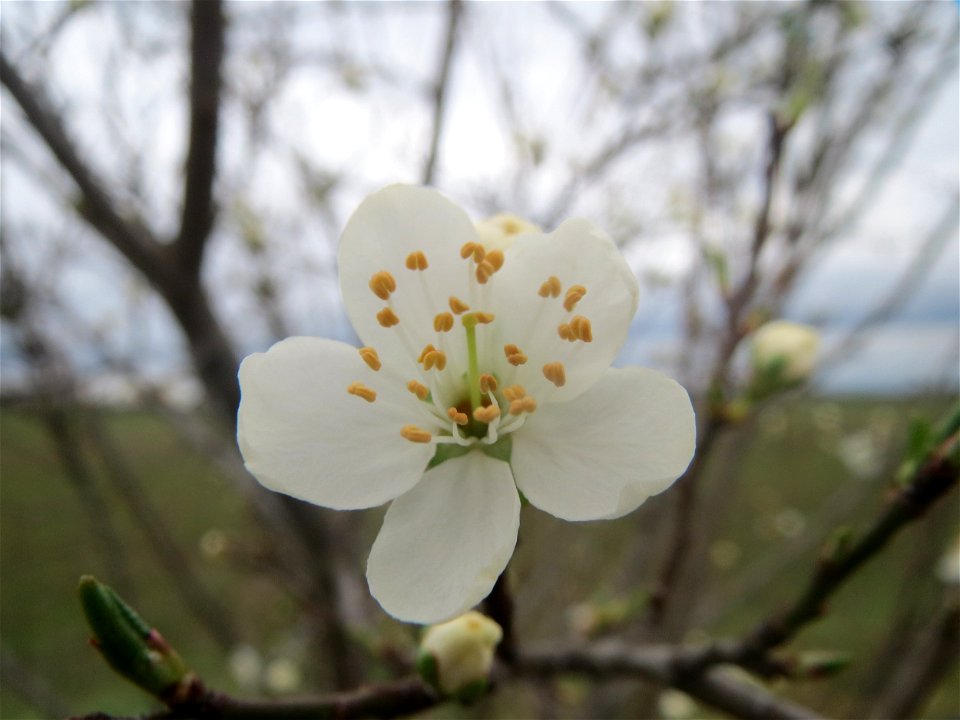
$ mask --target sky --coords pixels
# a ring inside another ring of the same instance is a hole
[[[396,5],[346,5],[332,30],[316,21],[297,23],[282,43],[298,51],[359,59],[388,71],[390,81],[365,79],[359,65],[341,62],[339,76],[299,69],[290,74],[265,120],[266,129],[296,138],[255,155],[250,149],[250,122],[237,101],[226,107],[220,151],[222,190],[247,198],[256,211],[272,221],[270,263],[285,281],[283,300],[293,333],[350,337],[335,282],[336,232],[362,197],[387,183],[417,179],[430,127],[423,103],[409,103],[409,87],[430,79],[444,20],[441,6],[427,3]],[[565,144],[559,158],[586,156],[622,118],[592,106],[583,85],[583,65],[569,34],[561,33],[541,5],[508,3],[467,5],[475,16],[456,62],[437,182],[440,189],[478,215],[488,210],[483,188],[496,185],[519,206],[494,209],[537,212],[557,189],[549,173],[513,196],[503,180],[517,158],[514,139],[507,130],[489,68],[498,64],[518,68],[526,92],[515,98],[518,128],[529,138],[546,137]],[[126,151],[134,148],[149,171],[147,216],[157,226],[170,232],[176,225],[177,179],[184,141],[182,24],[176,6],[124,4],[115,12],[83,13],[61,33],[47,67],[32,69],[54,90],[85,150],[105,175],[120,176]],[[35,229],[36,239],[17,254],[32,279],[41,284],[57,262],[56,291],[67,311],[53,326],[83,369],[97,373],[106,347],[129,353],[158,376],[176,375],[185,365],[183,349],[162,307],[103,245],[73,223],[47,188],[67,185],[51,174],[48,155],[10,110],[11,100],[4,95],[4,142],[44,171],[24,174],[5,151],[1,192],[6,228]],[[816,261],[784,309],[787,317],[823,327],[826,351],[888,294],[911,263],[924,236],[956,195],[958,184],[958,83],[956,73],[943,84],[900,165],[861,221]],[[867,332],[859,352],[816,377],[815,387],[824,392],[910,392],[957,385],[960,254],[955,220],[952,231],[936,247],[929,274],[896,315]],[[637,202],[645,224],[642,241],[631,246],[627,257],[638,275],[680,276],[691,261],[690,247],[655,221],[683,177],[683,151],[673,155],[672,187],[657,175],[667,149],[640,158],[638,168],[646,191]],[[265,327],[244,322],[251,314],[249,294],[228,291],[253,273],[250,257],[237,250],[235,221],[222,220],[212,243],[206,282],[221,289],[219,307],[245,352],[262,349],[271,339]],[[678,304],[675,290],[644,282],[640,309],[620,363],[641,363],[669,370],[677,351]],[[290,171],[292,147],[319,170],[344,176],[327,219],[305,213],[302,187]],[[57,14],[59,3],[2,6],[4,44],[15,58]],[[232,42],[268,48],[273,27],[260,19],[259,4],[230,5]],[[271,82],[269,57],[259,63],[230,56],[226,73],[237,97],[253,97]],[[694,46],[710,36],[709,8],[690,11],[688,41]],[[7,384],[23,369],[7,342],[0,343],[0,369]],[[590,27],[605,22],[604,6],[576,4],[568,7]],[[734,123],[730,141],[753,153],[756,144],[748,123]],[[611,49],[614,64],[628,64],[638,50],[622,41]],[[117,54],[131,31],[142,37],[146,52]],[[597,203],[589,189],[572,204],[571,212],[587,212]],[[101,110],[110,102],[120,119],[114,127],[104,126]],[[72,249],[67,257],[45,237],[53,234]],[[84,327],[101,330],[106,341],[92,344]],[[357,92],[356,84],[376,85],[375,92]]]

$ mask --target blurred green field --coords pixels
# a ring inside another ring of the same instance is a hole
[[[694,639],[703,634],[740,633],[797,594],[827,533],[841,521],[856,529],[880,511],[890,472],[903,450],[911,418],[935,419],[950,405],[949,397],[890,401],[809,399],[765,409],[754,423],[720,442],[704,485],[712,529],[703,572],[705,599]],[[74,591],[80,574],[91,573],[112,582],[75,488],[66,477],[46,431],[31,412],[6,409],[0,418],[0,630],[4,647],[44,679],[73,712],[141,713],[153,707],[150,698],[112,674],[90,646]],[[297,639],[295,602],[268,578],[251,572],[216,550],[224,539],[252,548],[261,540],[240,496],[209,459],[199,457],[162,417],[145,412],[111,411],[104,416],[116,442],[184,548],[192,554],[207,586],[230,607],[247,642],[258,647],[265,662],[273,658],[303,659]],[[568,524],[525,507],[518,551],[511,568],[522,640],[580,636],[602,630],[602,622],[627,613],[655,562],[657,550],[653,527],[668,510],[669,494],[653,499],[637,513],[616,522]],[[920,524],[908,528],[881,559],[874,561],[834,598],[826,618],[801,634],[792,648],[847,651],[854,662],[835,679],[777,686],[780,691],[837,717],[879,691],[869,684],[875,665],[891,650],[885,643],[894,620],[912,612],[932,612],[943,602],[945,587],[932,569],[958,533],[957,495],[953,493]],[[133,578],[132,601],[148,620],[158,627],[212,686],[242,692],[222,652],[185,609],[174,580],[162,570],[127,511],[116,501],[104,476],[95,479],[106,500]],[[537,702],[529,691],[510,686],[469,709],[445,707],[430,716],[516,717]],[[960,711],[956,673],[952,671],[924,710],[923,717],[956,717]],[[574,716],[589,687],[580,680],[563,680],[552,689],[553,710],[561,717]],[[42,718],[6,681],[0,687],[0,717]],[[403,648],[413,634],[384,617],[381,625]],[[668,715],[712,717],[706,709],[667,706]],[[372,538],[380,514],[370,511],[363,522]]]

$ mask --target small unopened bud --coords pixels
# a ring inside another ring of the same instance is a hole
[[[502,638],[502,629],[495,621],[475,611],[471,611],[450,621],[429,627],[423,636],[417,658],[417,666],[422,678],[445,696],[452,696],[469,703],[485,691],[488,676],[492,666],[495,648]]]
[[[475,223],[475,228],[482,244],[487,251],[496,250],[506,250],[513,242],[516,235],[523,234],[539,234],[543,232],[539,227],[525,219],[509,213],[502,213]]]
[[[175,696],[189,690],[193,677],[179,655],[156,630],[149,627],[132,608],[123,601],[114,591],[91,576],[83,576],[80,581],[79,592],[82,606],[93,635],[92,643],[115,671],[147,691],[161,698]]]
[[[764,394],[806,381],[813,374],[819,350],[820,336],[815,328],[800,324],[779,320],[764,324],[753,335],[751,347],[754,386]]]

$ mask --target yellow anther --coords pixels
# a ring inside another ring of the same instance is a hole
[[[405,263],[406,268],[412,270],[419,270],[421,271],[427,269],[428,263],[425,254],[421,251],[415,251],[407,256]]]
[[[571,342],[575,341],[577,338],[569,323],[563,323],[558,326],[558,334],[560,338]]]
[[[468,313],[462,316],[461,321],[464,327],[471,328],[479,324],[490,324],[496,317],[491,313],[482,312],[481,311]]]
[[[454,314],[459,315],[464,312],[470,309],[469,306],[454,296],[449,296],[449,304],[451,309]]]
[[[504,262],[504,254],[502,250],[492,250],[486,254],[484,260],[492,265],[494,272],[498,271],[502,266]]]
[[[381,326],[388,328],[398,324],[400,322],[399,319],[392,309],[388,308],[384,308],[376,314],[376,317]]]
[[[427,344],[423,349],[420,354],[417,361],[421,363],[423,362],[426,356],[430,353],[435,351],[436,349],[433,344]]]
[[[434,350],[425,355],[422,362],[425,370],[429,370],[435,367],[438,371],[442,371],[445,367],[446,363],[446,356],[442,351]]]
[[[429,443],[433,436],[427,431],[422,429],[415,425],[406,425],[401,428],[400,433],[402,437],[412,442],[423,443]]]
[[[590,321],[586,317],[580,316],[574,316],[570,322],[570,328],[575,337],[583,342],[588,343],[592,341],[592,330]]]
[[[510,403],[509,412],[512,415],[518,415],[524,412],[531,413],[535,411],[537,407],[537,404],[534,398],[530,396],[524,396],[524,397],[514,400]]]
[[[538,293],[542,298],[551,297],[558,298],[562,291],[562,287],[559,279],[554,276],[550,276],[541,286]]]
[[[504,346],[504,353],[509,363],[515,366],[518,366],[526,363],[528,359],[526,355],[514,344],[508,344]]]
[[[506,399],[510,401],[514,401],[526,396],[526,391],[520,384],[504,387],[503,394]]]
[[[587,292],[586,288],[581,285],[573,285],[567,290],[563,304],[564,308],[570,313]]]
[[[480,390],[484,393],[496,391],[498,385],[495,377],[489,374],[481,374],[479,380]]]
[[[372,276],[369,282],[369,287],[380,299],[385,300],[389,299],[391,293],[396,290],[396,283],[392,275],[386,271],[379,271]]]
[[[558,361],[550,362],[543,366],[542,371],[545,378],[551,382],[557,387],[562,387],[565,383],[565,369],[562,363]]]
[[[472,242],[467,242],[461,247],[460,252],[461,258],[466,259],[472,257],[475,262],[479,263],[484,259],[485,251],[481,244]]]
[[[454,319],[451,313],[444,312],[436,315],[434,319],[434,329],[438,332],[446,332],[452,329],[454,323]]]
[[[476,312],[474,314],[476,318],[476,322],[479,324],[488,324],[494,321],[495,317],[494,314],[485,312]]]
[[[500,416],[500,408],[494,404],[493,405],[476,408],[473,412],[473,417],[478,421],[488,424]]]
[[[469,422],[469,418],[465,413],[458,411],[456,407],[450,407],[447,412],[449,418],[458,425],[465,425]]]
[[[488,280],[496,271],[494,265],[485,259],[478,263],[475,273],[477,281],[481,284],[485,284]]]
[[[352,395],[358,396],[371,403],[375,401],[376,397],[376,393],[375,391],[359,382],[353,382],[347,388],[347,392]]]
[[[371,347],[364,347],[359,349],[359,353],[364,362],[373,370],[376,371],[380,370],[381,366],[381,362],[375,349]]]
[[[421,400],[425,400],[430,393],[429,388],[416,380],[412,380],[407,383],[407,390],[414,394]]]

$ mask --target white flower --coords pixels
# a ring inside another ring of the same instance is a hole
[[[819,333],[814,327],[782,320],[765,323],[754,333],[751,347],[754,370],[761,373],[768,373],[775,371],[780,381],[790,383],[804,382],[813,372],[819,351],[820,337]]]
[[[519,525],[520,491],[534,505],[558,517],[577,521],[620,517],[669,486],[686,468],[694,449],[694,416],[687,392],[667,376],[642,368],[609,368],[626,336],[637,302],[637,282],[611,240],[586,220],[568,220],[552,233],[517,234],[505,249],[485,247],[465,212],[434,190],[392,185],[367,198],[350,219],[342,235],[339,256],[341,289],[349,318],[366,347],[359,349],[327,339],[294,337],[245,359],[240,370],[242,397],[237,435],[247,468],[268,488],[335,509],[364,509],[393,500],[366,564],[371,592],[389,614],[409,622],[434,623],[463,613],[488,594],[513,553]]]
[[[472,611],[451,620],[428,628],[421,641],[418,664],[425,679],[446,695],[453,695],[468,689],[476,683],[485,683],[493,663],[494,649],[502,638],[502,630],[499,624],[476,611]]]

